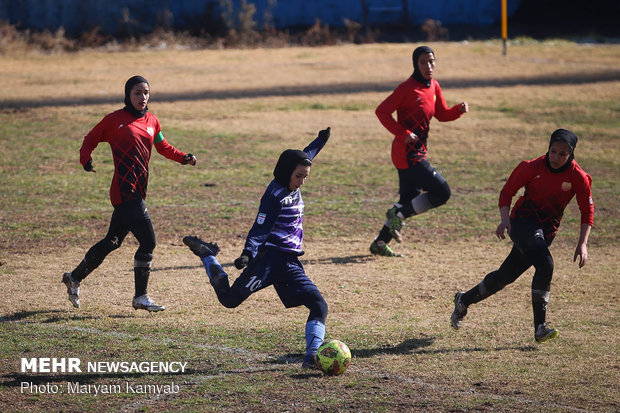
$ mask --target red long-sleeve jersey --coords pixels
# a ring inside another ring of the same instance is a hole
[[[405,169],[422,159],[426,159],[428,133],[430,129],[430,121],[433,116],[442,122],[456,120],[462,115],[458,105],[448,108],[439,84],[435,79],[431,79],[430,88],[410,77],[396,88],[376,109],[376,115],[385,128],[395,136],[393,141],[391,154],[393,163],[397,169]],[[411,132],[415,133],[419,139],[415,144],[406,145],[404,140]],[[392,115],[395,110],[397,114],[397,120]]]
[[[592,178],[573,160],[566,170],[558,173],[552,173],[546,163],[546,154],[533,160],[521,162],[513,171],[500,193],[499,200],[499,207],[510,206],[512,199],[521,187],[525,187],[525,192],[516,202],[511,212],[511,218],[533,218],[541,225],[546,238],[552,240],[557,232],[566,207],[575,194],[581,215],[581,223],[593,226],[594,206],[591,193]]]
[[[91,158],[91,154],[100,142],[107,142],[111,147],[115,169],[110,189],[110,197],[112,205],[116,206],[127,201],[146,198],[149,171],[148,167],[153,143],[158,152],[167,158],[183,164],[184,153],[179,151],[167,142],[161,133],[160,123],[156,116],[148,112],[142,118],[137,118],[125,110],[121,109],[106,115],[85,137],[80,152],[80,161],[83,167]]]

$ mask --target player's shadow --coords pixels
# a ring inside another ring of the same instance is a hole
[[[40,310],[36,311],[19,311],[12,314],[0,316],[0,323],[21,321],[28,320],[39,315],[49,316],[41,320],[35,320],[39,323],[54,323],[59,321],[74,320],[98,319],[102,317],[95,316],[71,315],[68,316],[66,311],[58,310]]]
[[[431,346],[435,341],[435,337],[421,337],[419,338],[409,339],[405,340],[399,344],[392,346],[384,346],[379,348],[367,349],[360,349],[350,348],[353,359],[358,358],[369,358],[381,355],[404,355],[417,353],[419,349]],[[287,354],[272,362],[280,364],[301,363],[304,357],[299,354]],[[291,378],[306,379],[310,377],[323,375],[320,371],[314,370],[309,370],[303,373],[292,375]]]
[[[367,349],[351,349],[351,353],[354,358],[368,358],[380,355],[404,355],[419,352],[419,349],[431,346],[435,341],[435,337],[421,337],[419,338],[407,339],[399,344],[392,346],[385,346],[377,348]]]
[[[351,353],[353,358],[368,358],[380,355],[404,355],[416,352],[420,349],[430,346],[435,342],[435,337],[420,337],[422,338],[409,339],[405,340],[399,344],[392,346],[384,346],[379,348],[367,349],[359,349],[351,348]],[[300,364],[303,360],[303,354],[297,353],[289,353],[272,360],[267,361],[267,363],[278,364]]]
[[[448,348],[429,350],[422,350],[416,352],[422,354],[437,354],[460,353],[490,352],[505,351],[515,351],[530,352],[535,351],[539,348],[531,345],[526,345],[524,346],[516,346],[514,347],[508,346],[489,348],[478,347],[462,348]]]

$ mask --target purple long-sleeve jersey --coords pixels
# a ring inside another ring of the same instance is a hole
[[[255,221],[247,236],[244,249],[249,252],[255,257],[259,249],[264,247],[277,249],[299,255],[303,254],[303,225],[304,203],[299,189],[291,192],[288,188],[283,186],[274,179],[268,186],[262,197]],[[326,143],[326,139],[316,138],[304,150],[310,159],[314,158]]]

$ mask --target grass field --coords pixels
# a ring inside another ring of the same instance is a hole
[[[432,122],[429,158],[451,184],[452,197],[446,206],[407,221],[403,244],[393,246],[406,257],[391,259],[372,257],[367,250],[397,192],[397,178],[389,156],[391,137],[374,116],[374,108],[410,73],[412,44],[383,44],[261,50],[145,51],[126,53],[81,52],[69,55],[15,54],[0,59],[0,178],[0,389],[0,411],[213,411],[250,412],[541,411],[561,412],[620,411],[619,227],[620,223],[620,45],[583,45],[566,42],[522,42],[509,45],[507,56],[502,56],[500,42],[435,43],[437,76],[449,105],[466,100],[471,112],[453,123]],[[326,337],[344,340],[354,353],[351,367],[343,376],[329,377],[300,369],[306,309],[284,310],[272,288],[259,292],[234,311],[220,307],[199,262],[181,242],[182,235],[197,234],[221,244],[221,262],[234,280],[238,273],[231,264],[241,248],[280,151],[287,148],[301,148],[325,126],[332,126],[332,138],[317,158],[303,191],[306,204],[304,266],[329,303]],[[556,262],[548,318],[560,332],[560,339],[540,345],[534,344],[530,298],[531,270],[498,294],[471,308],[458,333],[448,326],[454,293],[471,287],[502,262],[511,245],[493,236],[498,221],[497,196],[506,178],[519,161],[545,154],[550,133],[560,126],[580,135],[575,159],[592,175],[596,216],[589,244],[590,262],[581,270],[571,261],[579,232],[579,214],[575,201],[568,208],[552,250]],[[82,309],[72,309],[60,278],[80,261],[88,248],[105,234],[111,213],[108,192],[113,166],[107,144],[93,152],[96,174],[83,173],[77,158],[82,138],[104,115],[122,106],[123,83],[135,73],[147,77],[151,86],[150,110],[160,118],[166,138],[180,150],[194,153],[200,162],[193,168],[173,163],[153,152],[147,202],[158,240],[149,293],[168,309],[155,315],[132,310],[134,242],[132,236],[82,283]],[[89,362],[187,362],[184,373],[21,373],[21,358],[78,357],[84,366]],[[70,382],[91,387],[82,394],[68,393]],[[165,393],[139,391],[159,386]]]

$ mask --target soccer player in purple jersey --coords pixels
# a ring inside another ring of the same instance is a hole
[[[318,132],[318,137],[303,150],[286,149],[280,156],[273,172],[274,177],[262,197],[255,221],[247,236],[243,252],[234,262],[236,269],[245,269],[230,287],[228,276],[215,257],[220,250],[216,243],[206,242],[195,236],[185,236],[183,241],[202,261],[210,281],[221,304],[228,308],[236,308],[252,294],[273,284],[285,308],[289,308],[304,305],[310,310],[305,329],[306,349],[302,368],[316,368],[316,353],[325,336],[325,322],[328,310],[328,306],[319,290],[307,276],[298,257],[304,253],[302,248],[304,204],[300,190],[309,174],[313,159],[326,143],[330,135],[330,128]]]

